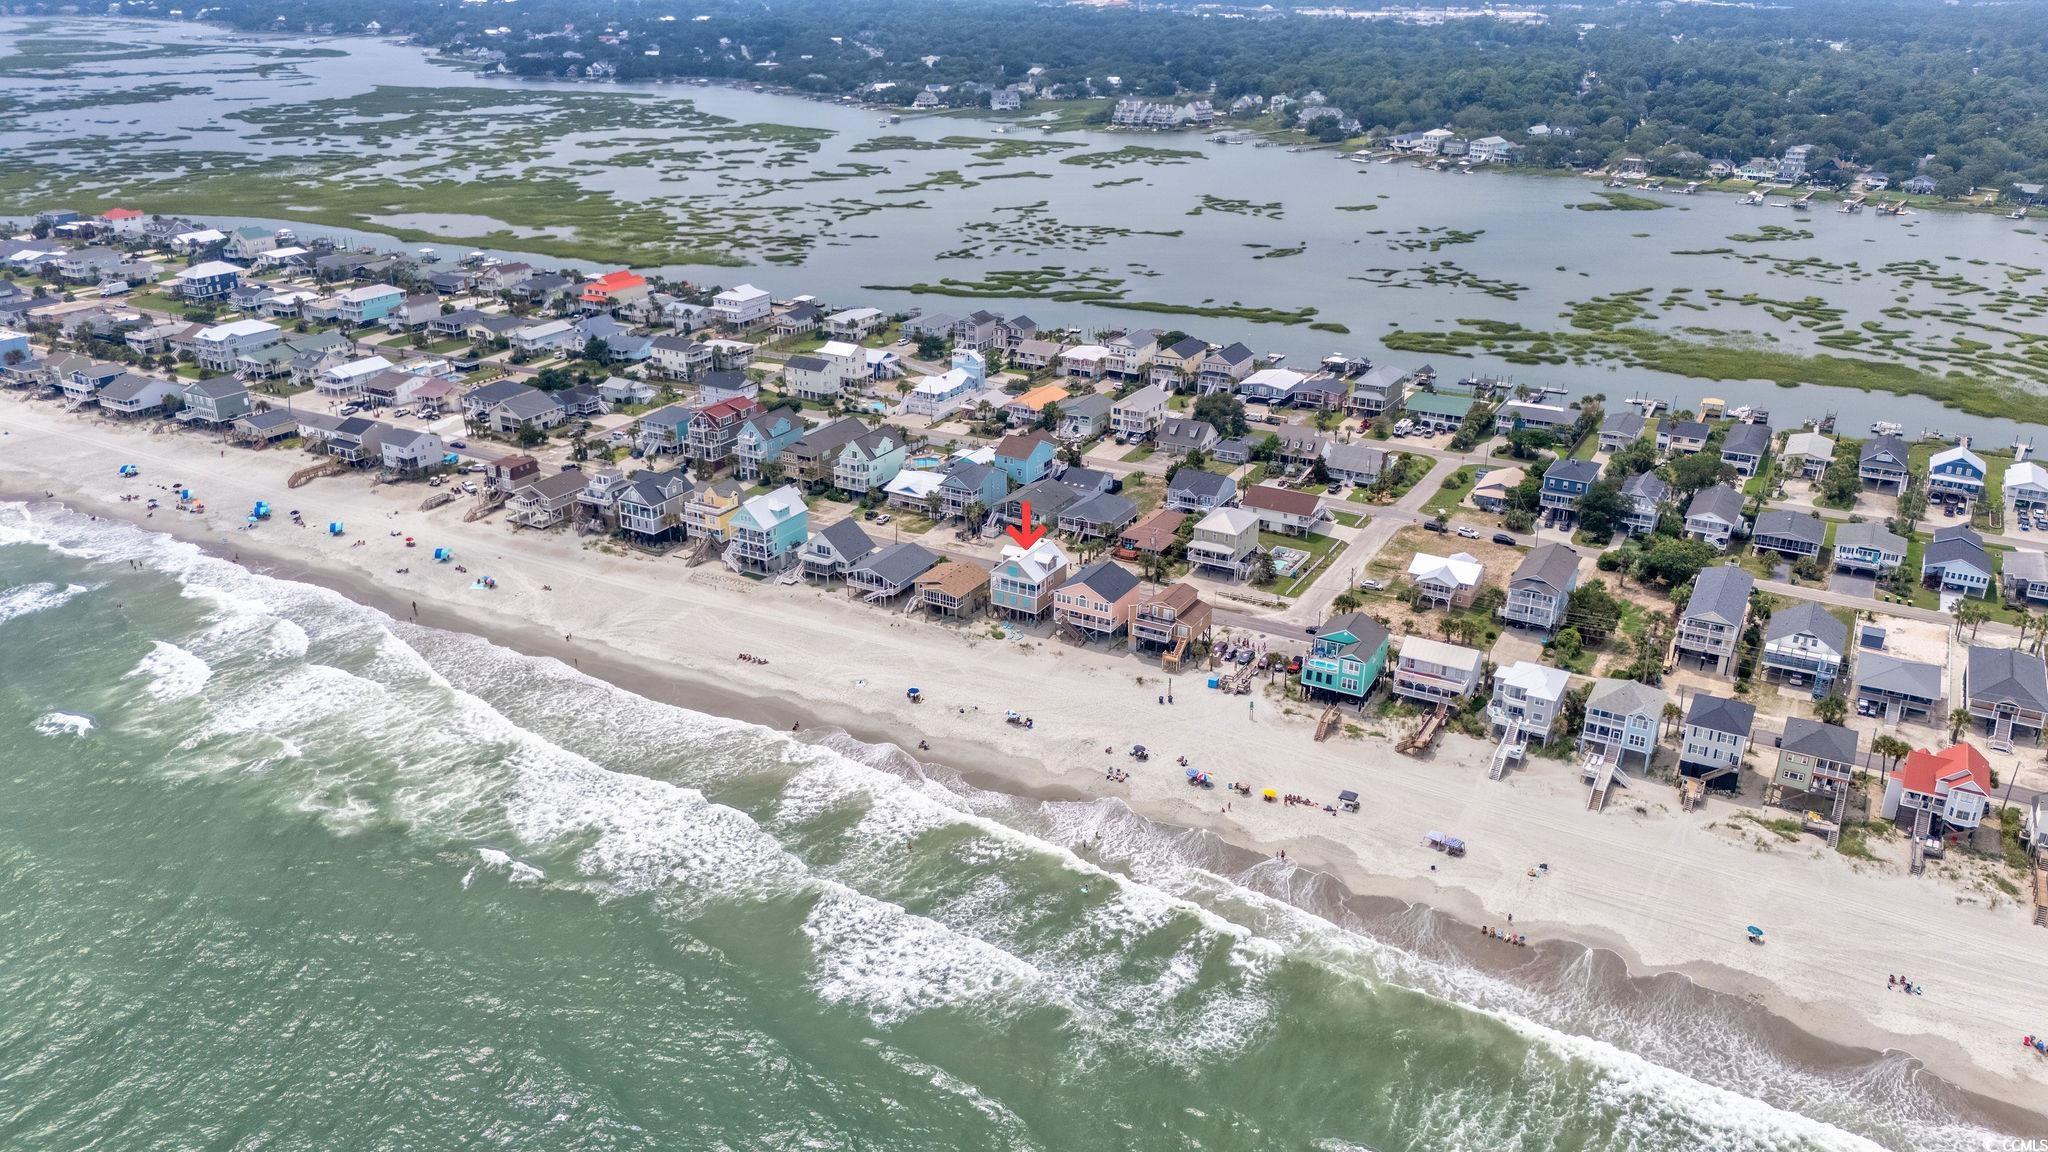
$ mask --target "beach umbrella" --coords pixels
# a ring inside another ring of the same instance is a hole
[[[1753,938],[1760,938],[1765,935],[1765,931],[1760,926],[1750,925],[1747,928],[1748,935]]]

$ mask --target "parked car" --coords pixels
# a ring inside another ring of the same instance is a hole
[[[1476,539],[1480,536],[1478,530],[1468,525],[1461,525],[1457,527],[1456,532],[1461,538],[1472,539]]]
[[[447,442],[449,447],[460,450],[469,448],[466,441],[458,439]]]
[[[1369,578],[1361,581],[1361,586],[1369,590],[1378,591],[1384,591],[1386,586],[1383,582],[1377,579]]]
[[[1510,547],[1517,546],[1518,542],[1514,536],[1505,532],[1497,532],[1492,537],[1492,542],[1501,545]]]
[[[892,514],[886,513],[882,513],[874,517],[874,522],[878,525],[886,525],[892,521]]]
[[[1446,525],[1432,520],[1424,523],[1423,527],[1427,530],[1441,534],[1448,534],[1448,529]]]

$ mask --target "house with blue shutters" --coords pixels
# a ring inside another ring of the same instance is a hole
[[[1311,654],[1301,663],[1300,682],[1304,689],[1327,693],[1355,700],[1365,700],[1385,670],[1391,634],[1375,620],[1361,612],[1338,615],[1325,624],[1314,639]]]
[[[1974,502],[1983,497],[1987,474],[1985,462],[1967,447],[1955,446],[1934,455],[1930,458],[1927,484],[1929,493],[1934,498],[1955,497]]]

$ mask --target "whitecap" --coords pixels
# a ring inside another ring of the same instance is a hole
[[[32,724],[33,730],[42,735],[56,737],[60,736],[83,737],[95,728],[94,720],[87,716],[56,711],[39,716]]]
[[[813,988],[824,1001],[859,1006],[877,1023],[888,1024],[923,1011],[977,999],[1037,982],[1041,975],[1025,961],[997,947],[886,902],[837,886],[822,894],[805,919],[802,930],[812,943],[814,958]]]
[[[46,582],[36,582],[8,588],[0,592],[0,623],[58,607],[88,590],[81,585],[71,584],[62,587]]]
[[[518,884],[539,883],[545,879],[543,871],[537,867],[518,860],[502,850],[486,847],[478,847],[477,853],[483,864],[493,870],[507,873],[512,883]]]
[[[163,641],[153,641],[152,650],[127,674],[128,678],[146,677],[149,681],[144,690],[158,701],[174,701],[188,698],[199,693],[211,677],[212,669],[202,658],[176,645]]]

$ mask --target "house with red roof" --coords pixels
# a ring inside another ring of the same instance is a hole
[[[1933,823],[1964,833],[1976,829],[1988,809],[1992,786],[1990,767],[1984,755],[1969,744],[1957,744],[1939,752],[1923,749],[1913,751],[1888,778],[1881,809],[1882,815],[1899,823],[1917,826],[1924,812],[1931,832],[1938,832]]]
[[[606,309],[628,306],[645,300],[652,290],[645,278],[628,270],[617,270],[584,282],[580,299],[585,305]]]
[[[138,235],[142,233],[145,221],[145,215],[142,211],[130,208],[114,208],[101,213],[98,219],[108,230],[120,235]]]

